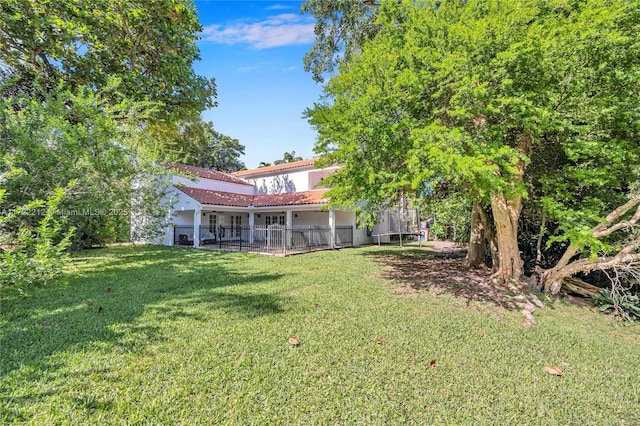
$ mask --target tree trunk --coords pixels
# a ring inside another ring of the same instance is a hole
[[[483,246],[484,230],[480,211],[482,208],[477,201],[473,201],[471,219],[471,227],[469,247],[465,262],[468,267],[473,268],[479,268],[483,263]]]
[[[522,185],[526,167],[526,163],[523,159],[519,159],[516,164],[517,172],[510,175],[509,181],[513,194],[507,197],[504,190],[497,191],[491,194],[491,204],[496,232],[496,238],[498,249],[498,266],[493,275],[505,282],[512,280],[521,280],[523,272],[523,265],[518,244],[518,224],[522,206],[522,194],[518,188]],[[517,151],[530,158],[534,141],[533,135],[529,132],[523,132],[518,140]],[[496,173],[500,175],[501,171]]]
[[[560,290],[564,278],[570,276],[566,273],[565,268],[573,257],[578,253],[578,246],[574,244],[570,244],[566,250],[562,257],[554,267],[545,271],[540,274],[540,282],[539,287],[541,291],[550,292],[553,294],[557,294]]]
[[[485,209],[480,206],[479,212],[483,228],[484,233],[484,237],[488,244],[492,260],[492,271],[495,272],[498,270],[499,264],[498,248],[495,230],[493,225]]]
[[[519,280],[523,272],[523,266],[518,245],[518,224],[521,207],[522,198],[519,194],[513,199],[507,199],[502,192],[492,194],[491,199],[491,203],[496,231],[499,264],[495,275],[506,282],[513,279]]]
[[[468,267],[477,268],[484,264],[484,241],[486,241],[489,248],[492,260],[492,266],[494,273],[497,269],[499,264],[497,241],[493,226],[485,210],[479,202],[474,201],[472,206],[471,229],[469,248],[465,262]]]

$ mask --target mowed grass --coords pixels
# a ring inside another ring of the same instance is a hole
[[[376,255],[415,248],[395,249],[373,247],[322,252],[284,258],[170,248],[121,246],[75,254],[67,285],[33,290],[27,299],[3,293],[1,325],[0,423],[57,424],[156,424],[179,425],[212,424],[605,424],[640,425],[640,327],[556,301],[535,313],[537,324],[526,329],[520,312],[474,302],[437,289],[410,296],[398,293],[397,284],[388,280]],[[557,366],[564,372],[563,378],[547,374],[543,366]],[[294,347],[287,341],[297,335],[301,345]]]

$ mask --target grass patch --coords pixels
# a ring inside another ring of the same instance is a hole
[[[408,296],[397,293],[398,282],[388,278],[380,257],[391,249],[374,247],[313,253],[285,258],[158,247],[121,246],[76,254],[67,285],[33,290],[27,299],[4,293],[1,314],[0,420],[4,423],[67,424],[465,424],[640,424],[640,326],[624,324],[584,308],[556,302],[535,313],[537,324],[524,329],[520,312],[459,296],[453,291],[426,291]],[[545,364],[563,369],[564,377],[551,376],[544,371]],[[298,336],[300,346],[289,346],[289,337]]]

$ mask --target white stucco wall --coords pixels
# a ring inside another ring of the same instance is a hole
[[[308,171],[302,171],[298,172],[290,172],[278,174],[271,176],[253,178],[249,181],[255,185],[256,194],[269,194],[291,192],[299,192],[309,190],[308,179]]]
[[[169,201],[173,206],[173,212],[186,211],[190,211],[192,212],[200,208],[200,203],[183,192],[179,190],[174,187],[170,187],[167,194]]]
[[[166,197],[173,206],[171,214],[169,218],[170,224],[164,230],[164,235],[162,239],[162,244],[170,246],[174,245],[174,225],[183,226],[193,225],[194,221],[194,212],[200,208],[200,203],[181,191],[178,190],[174,187],[170,187],[167,192],[167,196]]]
[[[172,179],[175,185],[182,184],[189,187],[213,190],[243,194],[247,194],[251,195],[255,192],[252,186],[221,181],[205,179],[200,179],[195,181],[179,176],[174,175]]]
[[[360,246],[371,243],[371,237],[367,237],[367,229],[365,228],[356,228],[354,232],[354,246]]]
[[[380,242],[385,243],[390,243],[390,237],[388,234],[390,231],[390,223],[388,220],[388,215],[386,211],[381,214],[379,219],[379,223],[374,226],[372,230],[372,234],[377,236],[372,237],[374,243]],[[383,233],[385,235],[379,235]]]
[[[170,246],[174,245],[173,242],[173,225],[169,225],[164,228],[164,232],[160,241],[157,243],[166,246]]]
[[[173,224],[179,226],[193,226],[194,220],[194,211],[176,211],[173,217]]]
[[[292,224],[295,226],[329,226],[329,215],[328,211],[295,211],[292,220]]]
[[[338,169],[334,167],[323,169],[309,169],[296,171],[290,170],[268,176],[260,176],[246,179],[256,187],[256,194],[269,194],[291,192],[299,192],[313,190],[315,185],[319,179],[319,177],[323,177]],[[310,181],[310,172],[317,175]]]
[[[355,213],[351,211],[342,211],[338,210],[335,212],[336,222],[336,226],[354,226],[355,224]]]

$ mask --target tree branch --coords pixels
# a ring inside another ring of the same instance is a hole
[[[582,272],[589,272],[598,269],[604,270],[613,268],[619,265],[628,264],[640,261],[640,253],[631,253],[639,242],[634,243],[636,244],[631,244],[623,249],[617,254],[615,256],[599,257],[594,260],[591,260],[587,258],[580,259],[568,265],[560,271],[560,278],[564,278]]]
[[[596,238],[600,238],[609,235],[614,232],[621,229],[625,229],[635,225],[640,219],[640,198],[633,198],[623,205],[617,208],[606,217],[604,221],[591,230]],[[609,226],[612,224],[637,205],[638,206],[634,216],[628,221],[620,222],[612,226]]]
[[[610,235],[618,230],[625,229],[635,226],[640,219],[640,198],[633,198],[623,205],[617,208],[607,215],[603,222],[591,229],[595,238],[601,238]],[[571,243],[560,260],[552,270],[558,271],[568,265],[570,261],[579,251],[579,246]],[[614,222],[624,215],[636,206],[637,204],[637,209],[634,215],[630,220],[617,223],[611,226]]]

